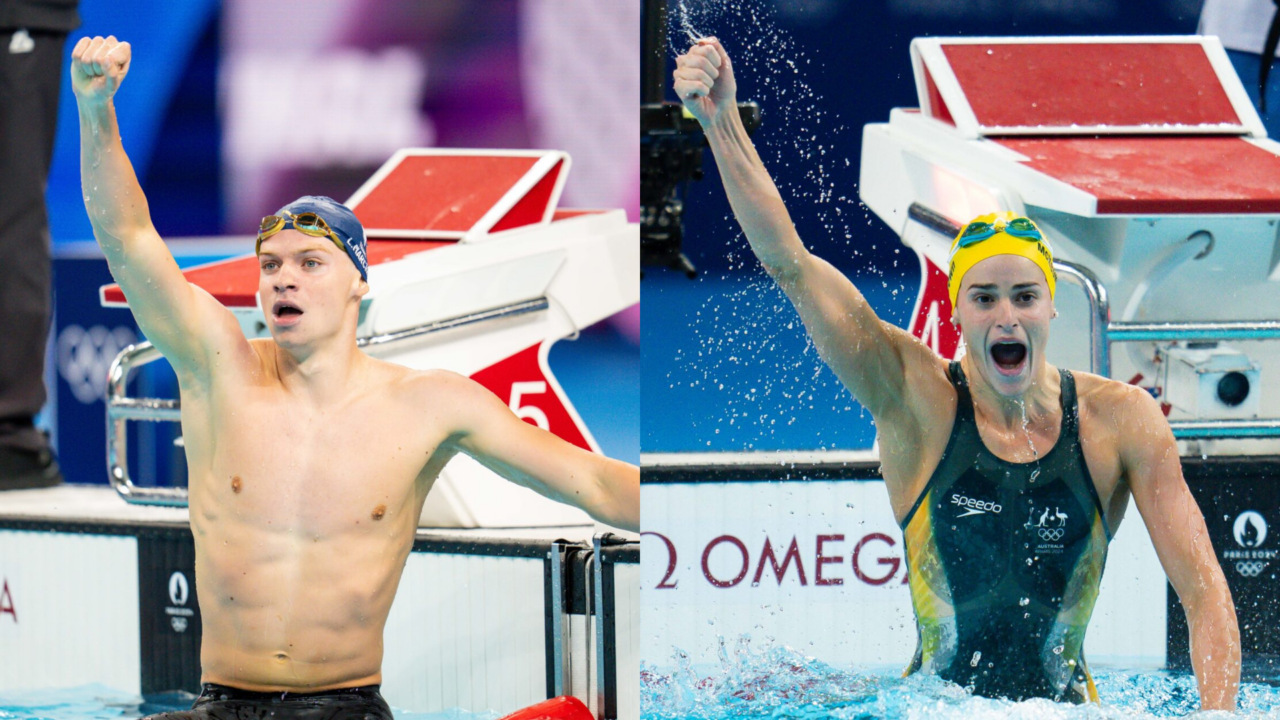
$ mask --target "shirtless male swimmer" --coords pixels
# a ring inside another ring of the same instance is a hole
[[[850,279],[805,249],[776,188],[742,126],[735,103],[736,85],[730,60],[719,41],[707,37],[678,59],[673,88],[706,132],[735,214],[756,256],[796,307],[822,358],[876,420],[884,480],[897,521],[903,527],[919,646],[907,673],[931,672],[985,696],[1097,702],[1097,693],[1084,661],[1083,642],[1101,577],[1108,541],[1117,529],[1132,495],[1189,621],[1191,654],[1203,709],[1235,709],[1240,666],[1239,637],[1233,602],[1198,508],[1183,479],[1175,439],[1158,405],[1145,390],[1091,374],[1060,371],[1044,359],[1056,285],[1050,248],[1031,221],[1006,212],[984,216],[969,224],[953,244],[949,287],[956,321],[968,350],[961,361],[950,364],[902,329],[879,320]]]
[[[520,420],[492,393],[466,377],[443,371],[417,371],[371,358],[356,348],[356,327],[361,298],[368,292],[363,231],[351,210],[327,198],[304,197],[278,213],[259,235],[260,293],[272,338],[247,340],[232,314],[209,294],[187,282],[151,222],[148,205],[122,147],[112,99],[130,68],[130,44],[100,37],[81,39],[73,50],[71,73],[79,110],[83,191],[93,231],[141,329],[169,361],[178,375],[189,478],[190,519],[195,540],[197,588],[203,623],[201,654],[203,693],[183,718],[255,717],[391,720],[391,713],[379,694],[384,626],[414,538],[423,503],[442,467],[458,452],[466,453],[506,478],[558,501],[579,507],[607,525],[636,530],[639,523],[639,470],[631,465],[586,452]]]

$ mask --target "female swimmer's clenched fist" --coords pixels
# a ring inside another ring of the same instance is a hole
[[[106,37],[82,38],[73,49],[71,68],[72,88],[78,100],[104,102],[114,95],[127,74],[131,59],[131,48],[129,43],[118,42],[114,36]]]
[[[725,109],[736,113],[736,83],[728,55],[717,39],[710,37],[701,40],[685,54],[677,57],[677,68],[674,72],[674,89],[688,110],[705,128]]]

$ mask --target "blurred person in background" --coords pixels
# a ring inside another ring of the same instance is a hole
[[[51,248],[44,194],[53,152],[64,45],[68,33],[79,25],[78,0],[0,0],[0,255],[6,259],[0,265],[0,389],[0,490],[59,485],[62,476],[46,435],[35,427],[34,418],[45,402],[44,356],[51,313]]]
[[[1206,0],[1202,6],[1197,33],[1202,35],[1219,37],[1236,71],[1252,102],[1259,110],[1268,135],[1273,138],[1280,134],[1280,112],[1275,112],[1280,106],[1280,73],[1272,73],[1277,47],[1280,42],[1280,8],[1274,0]],[[1268,97],[1272,112],[1268,113]],[[1264,56],[1268,57],[1268,62],[1261,62]]]

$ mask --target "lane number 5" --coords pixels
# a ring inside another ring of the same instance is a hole
[[[509,403],[509,407],[520,419],[532,421],[535,425],[543,430],[549,430],[549,422],[545,413],[540,409],[532,405],[520,405],[524,396],[542,394],[547,393],[547,383],[543,381],[531,381],[529,382],[514,382],[511,386],[511,395]]]

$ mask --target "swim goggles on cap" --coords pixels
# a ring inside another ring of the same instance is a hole
[[[1043,271],[1051,298],[1056,294],[1056,274],[1053,268],[1053,256],[1047,240],[1032,220],[1008,211],[979,216],[965,226],[953,242],[949,258],[948,289],[952,307],[956,307],[959,289],[963,276],[978,263],[996,255],[1012,255],[1024,257],[1032,261]]]
[[[295,215],[287,211],[282,211],[283,215],[272,215],[264,217],[261,221],[255,251],[259,253],[261,243],[266,239],[290,226],[300,232],[313,237],[328,237],[341,250],[346,254],[347,248],[330,227],[324,219],[314,212],[305,212]]]
[[[1039,230],[1032,221],[1024,217],[1017,217],[1006,222],[1002,219],[995,222],[975,221],[968,224],[962,231],[957,242],[956,249],[965,248],[989,238],[1001,232],[1011,236],[1033,242],[1044,240],[1043,236]]]

